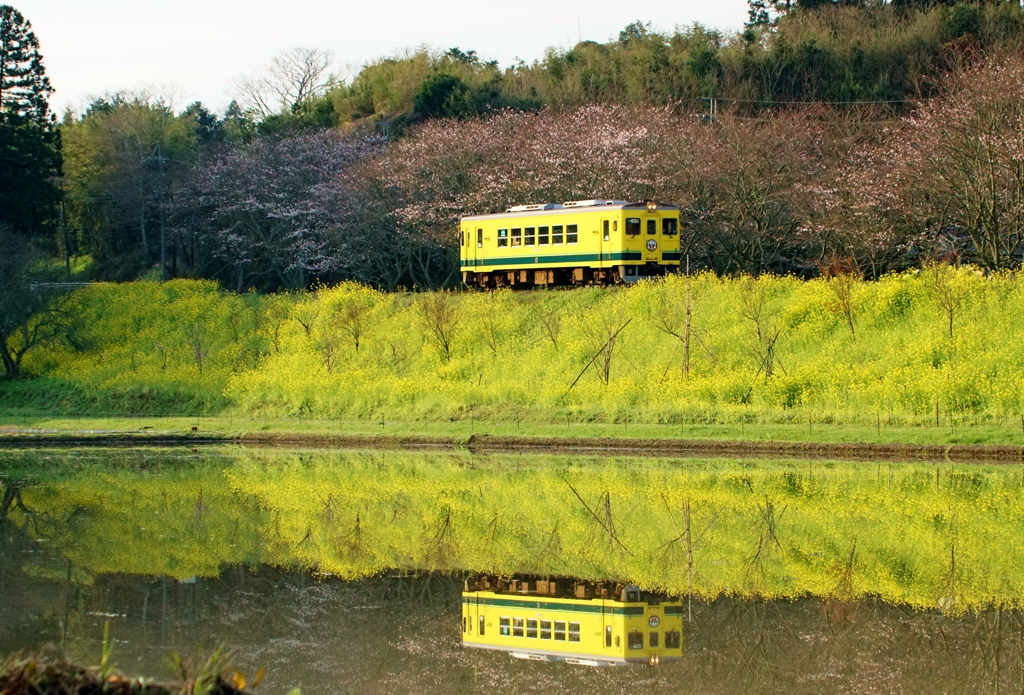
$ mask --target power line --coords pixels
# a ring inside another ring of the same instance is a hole
[[[850,105],[874,105],[897,104],[914,104],[945,99],[945,97],[936,97],[925,99],[866,100],[862,101],[822,101],[790,100],[744,99],[713,97],[698,97],[697,100],[715,103],[716,102],[742,103],[764,105],[823,105],[827,106]]]

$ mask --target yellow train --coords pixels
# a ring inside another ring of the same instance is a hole
[[[678,270],[680,263],[680,216],[679,207],[657,202],[631,202],[612,200],[585,200],[553,204],[514,206],[504,213],[463,217],[460,226],[460,261],[464,284],[483,288],[507,286],[524,287],[552,285],[628,283]]]
[[[559,661],[594,666],[610,666],[634,663],[651,665],[682,659],[682,601],[641,591],[635,586],[579,583],[571,580],[515,579],[506,581],[482,576],[466,584],[462,597],[462,640],[464,646],[509,652],[513,657],[542,661]]]

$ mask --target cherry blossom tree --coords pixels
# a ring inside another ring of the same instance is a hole
[[[925,104],[906,120],[893,150],[893,161],[899,162],[906,207],[914,207],[917,215],[930,215],[941,235],[948,237],[955,251],[958,239],[966,242],[968,258],[992,270],[1019,266],[1024,245],[1024,100],[1024,57],[989,58],[953,72],[943,83],[948,96]]]
[[[276,138],[265,137],[222,151],[194,168],[184,187],[176,194],[175,217],[181,235],[197,238],[220,267],[219,274],[240,292],[251,285],[263,289],[306,287],[316,280],[345,275],[352,261],[348,250],[357,232],[359,215],[364,206],[357,194],[344,184],[343,174],[352,164],[376,152],[381,144],[374,138],[345,138],[335,132],[321,131]]]

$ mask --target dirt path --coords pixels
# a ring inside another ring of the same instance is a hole
[[[1024,463],[1024,447],[992,445],[932,445],[759,441],[734,441],[671,439],[592,438],[541,438],[476,435],[467,438],[419,436],[276,433],[248,433],[237,435],[222,433],[185,433],[96,432],[92,433],[10,432],[0,434],[0,446],[24,448],[102,446],[194,446],[215,444],[330,449],[366,448],[420,450],[466,450],[476,453],[519,452],[523,453],[677,457],[731,457],[911,461],[950,461],[968,463]]]

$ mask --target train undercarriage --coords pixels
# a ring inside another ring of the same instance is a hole
[[[582,286],[605,286],[621,284],[631,284],[643,279],[661,277],[675,270],[672,266],[650,263],[643,265],[621,265],[608,268],[593,268],[587,267],[526,270],[498,270],[487,272],[463,271],[463,281],[469,287],[476,287],[482,289],[492,289],[504,287],[515,289],[526,289],[535,287]]]

